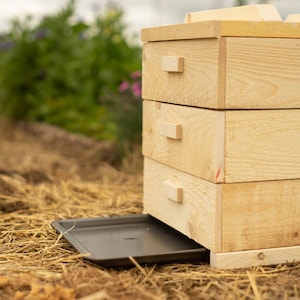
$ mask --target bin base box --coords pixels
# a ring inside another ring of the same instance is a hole
[[[233,268],[261,264],[268,264],[300,261],[300,180],[288,180],[216,184],[165,165],[149,158],[144,157],[144,212],[151,215],[196,241],[211,251],[211,264],[216,267],[224,267]]]

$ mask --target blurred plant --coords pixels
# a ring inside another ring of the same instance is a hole
[[[107,103],[107,104],[110,109],[108,109],[108,117],[111,123],[115,125],[113,129],[114,135],[118,142],[118,152],[121,156],[125,154],[129,151],[132,151],[135,146],[141,144],[142,130],[142,112],[141,89],[141,71],[135,71],[120,84],[118,88],[118,94],[110,95],[102,100]]]
[[[110,95],[115,95],[113,101],[121,109],[124,103],[124,94],[118,94],[118,89],[124,78],[128,77],[135,70],[141,69],[141,50],[139,45],[130,44],[125,33],[126,27],[123,23],[123,11],[119,8],[112,4],[108,5],[104,14],[97,16],[92,24],[87,24],[80,20],[74,21],[75,1],[70,0],[65,8],[55,15],[47,16],[35,26],[32,17],[27,17],[26,21],[13,20],[10,32],[0,37],[0,113],[14,120],[30,120],[47,122],[74,132],[82,133],[98,139],[113,139],[117,141],[123,137],[117,136],[117,126],[123,126],[121,121],[106,118],[115,114],[109,111],[114,106],[106,101],[98,101]],[[137,120],[142,116],[136,116]]]
[[[269,0],[260,0],[256,1],[242,0],[236,0],[235,2],[235,6],[237,6],[248,5],[248,4],[256,2],[258,4],[266,4],[270,2]]]
[[[235,2],[235,6],[239,6],[246,5],[248,4],[248,0],[236,0]]]

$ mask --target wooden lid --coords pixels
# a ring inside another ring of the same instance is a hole
[[[141,38],[142,42],[191,39],[208,38],[233,37],[261,37],[284,38],[300,38],[300,27],[299,14],[296,18],[288,16],[286,21],[282,21],[280,16],[276,9],[273,5],[248,5],[246,6],[236,7],[216,10],[188,13],[185,18],[185,23],[172,25],[162,26],[151,28],[146,28],[141,30]]]

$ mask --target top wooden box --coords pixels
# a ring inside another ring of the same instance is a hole
[[[270,21],[242,21],[220,20],[218,21],[202,21],[142,29],[141,34],[141,39],[144,43],[143,50],[143,91],[142,98],[146,99],[198,107],[217,109],[247,109],[300,108],[300,22]]]

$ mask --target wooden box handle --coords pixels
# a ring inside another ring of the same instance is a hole
[[[183,202],[183,188],[175,184],[168,181],[163,181],[163,186],[164,192],[168,199],[169,199],[176,202],[181,203]]]
[[[278,11],[274,5],[268,4],[255,4],[253,5],[248,5],[226,8],[204,11],[194,12],[186,14],[184,22],[189,23],[203,21],[213,21],[211,20],[218,21],[226,20],[247,21],[282,21],[281,17]]]
[[[184,57],[178,56],[164,56],[162,57],[161,66],[161,70],[167,72],[173,72],[182,73],[184,70]]]
[[[166,122],[160,122],[160,126],[159,131],[160,129],[160,134],[168,138],[174,139],[177,140],[181,140],[182,138],[182,126],[181,124]]]
[[[290,14],[286,17],[285,21],[287,22],[298,23],[300,22],[300,14]]]

